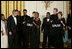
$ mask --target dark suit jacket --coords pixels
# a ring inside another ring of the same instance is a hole
[[[18,29],[17,30],[17,25],[16,25],[14,20],[12,16],[13,15],[9,16],[7,20],[7,24],[8,32],[12,32],[13,36],[14,35],[16,34]]]
[[[64,36],[64,32],[62,23],[60,22],[63,21],[64,23],[64,18],[60,19],[61,20],[57,19],[57,21],[53,21],[51,24],[50,30],[51,30],[49,35],[52,36],[50,35],[60,37]]]
[[[45,31],[51,31],[49,30],[50,28],[50,22],[51,18],[48,19],[50,19],[48,23],[47,21],[47,17],[46,16],[43,20],[42,28],[41,29]]]
[[[55,15],[56,14],[52,14],[51,17],[52,20],[57,20],[58,18],[57,14]]]
[[[29,22],[30,18],[31,17],[27,15],[23,15],[22,17],[21,15],[21,24],[25,25],[23,24],[24,20],[26,23]]]
[[[71,27],[71,14],[68,14],[67,21],[67,25]]]
[[[19,35],[22,35],[22,27],[21,20],[21,16],[17,16],[17,23],[18,31]]]
[[[25,30],[27,32],[29,30],[32,30],[33,27],[31,27],[27,26],[27,22],[28,23],[33,24],[32,21],[31,17],[27,15],[23,15],[21,18],[22,30],[24,31]],[[26,23],[24,24],[23,25],[24,20]],[[30,28],[31,28],[32,29],[30,29]]]

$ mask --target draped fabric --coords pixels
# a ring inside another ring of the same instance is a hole
[[[1,36],[1,48],[8,48],[8,37],[6,31],[5,27],[6,29],[5,22],[1,20],[1,30],[2,31],[3,31],[4,35],[2,35],[2,33],[1,31]]]
[[[68,11],[67,9],[67,14],[69,14],[69,11],[71,7],[71,2],[69,1],[67,1],[67,7]]]
[[[20,12],[21,10],[21,15],[23,15],[22,10],[23,12],[24,6],[24,1],[1,1],[1,13],[5,15],[5,19],[9,17],[8,16],[12,14],[12,10],[15,9],[19,10]]]

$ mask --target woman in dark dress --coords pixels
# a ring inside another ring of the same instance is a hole
[[[47,11],[46,16],[47,17],[43,18],[43,22],[41,30],[43,31],[43,39],[42,48],[46,48],[47,46],[46,45],[48,41],[47,40],[49,37],[48,36],[50,32],[50,28],[51,22],[50,23],[51,19],[50,16],[50,12],[48,12]]]
[[[63,28],[65,25],[65,20],[66,19],[62,18],[62,12],[58,12],[58,19],[57,20],[52,22],[51,27],[51,31],[49,35],[49,38],[48,42],[49,40],[49,45],[50,47],[59,48],[63,48],[63,34],[64,36]]]
[[[33,23],[35,26],[35,48],[39,48],[40,40],[40,26],[41,22],[39,17],[39,13],[37,12],[35,12],[35,19]]]

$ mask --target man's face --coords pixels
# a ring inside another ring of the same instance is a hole
[[[19,10],[18,12],[18,17],[19,15]]]
[[[27,11],[24,11],[23,14],[26,15],[27,15]]]
[[[15,18],[18,14],[18,12],[15,12],[14,14]]]
[[[22,15],[21,14],[20,10],[19,12],[18,10],[18,16]]]
[[[3,15],[1,19],[4,20],[5,20],[5,17]]]
[[[47,15],[45,16],[49,18],[51,16],[49,14],[45,14]]]
[[[57,11],[55,10],[52,11],[54,12],[52,13],[57,14]]]

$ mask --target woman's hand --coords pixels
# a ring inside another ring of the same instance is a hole
[[[64,27],[65,25],[63,22],[63,21],[60,22],[63,24]]]
[[[1,31],[2,35],[4,35],[3,31]]]

